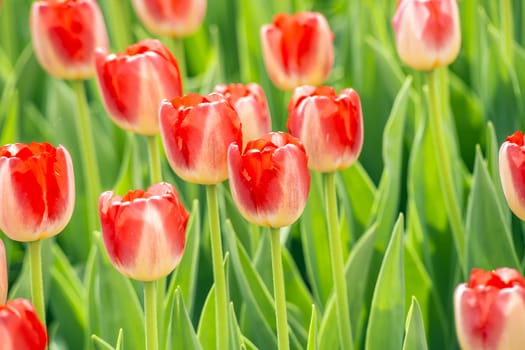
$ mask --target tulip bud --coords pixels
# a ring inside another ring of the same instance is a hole
[[[26,242],[33,241],[53,236],[62,231],[69,221],[73,213],[75,197],[75,186],[72,160],[68,151],[62,145],[55,148],[47,143],[32,143],[28,144],[11,144],[0,147],[0,196],[3,200],[0,210],[0,229],[10,238],[16,241]]]
[[[71,79],[85,79],[90,78],[95,74],[94,57],[94,50],[98,47],[108,48],[108,41],[104,19],[97,3],[93,0],[41,0],[32,3],[30,15],[31,34],[34,51],[38,60],[42,66],[49,74],[58,78]]]
[[[291,90],[298,86],[307,84],[312,85],[319,85],[325,81],[329,75],[333,65],[334,57],[333,34],[326,19],[322,14],[313,12],[301,12],[294,15],[282,14],[275,16],[272,24],[263,25],[260,32],[262,44],[264,62],[270,78],[277,87],[286,90]]]
[[[151,185],[147,191],[137,190],[130,191],[123,197],[115,196],[112,190],[102,193],[99,199],[99,210],[104,243],[109,257],[115,268],[124,275],[140,281],[153,281],[166,276],[180,263],[184,249],[185,243],[186,227],[189,215],[182,204],[174,187],[166,182]]]
[[[229,146],[228,155],[228,167],[232,197],[240,212],[247,221],[262,226],[268,226],[276,228],[290,225],[296,221],[303,212],[309,192],[310,176],[307,165],[307,157],[304,148],[298,139],[288,134],[281,132],[269,133],[258,139],[249,141],[243,153],[238,143],[233,143]]]
[[[343,169],[350,166],[355,162],[361,151],[363,140],[363,126],[361,106],[358,94],[352,89],[344,89],[338,97],[333,88],[325,86],[320,87],[302,86],[295,89],[288,107],[289,115],[287,126],[291,134],[300,139],[306,150],[308,157],[308,165],[313,170],[321,172],[329,172]]]
[[[457,0],[399,0],[393,22],[393,26],[395,31],[397,50],[402,61],[409,66],[418,70],[430,70],[442,66],[450,64],[458,55],[461,43],[461,36]]]
[[[217,184],[227,179],[228,175],[227,160],[227,152],[229,144],[233,142],[242,143],[242,134],[239,116],[223,95],[214,93],[205,96],[194,94],[189,94],[182,97],[177,97],[170,101],[166,100],[162,102],[159,112],[161,135],[163,145],[170,165],[176,174],[184,180],[192,183],[203,184]]]
[[[206,13],[207,0],[133,0],[132,3],[136,14],[148,30],[155,34],[177,37],[185,37],[195,32],[200,26]]]
[[[214,91],[223,94],[238,114],[242,125],[243,145],[252,139],[258,138],[271,131],[271,120],[269,113],[266,97],[263,89],[257,83],[251,83],[246,85],[238,84],[231,84],[227,85],[223,84],[216,86]]]
[[[177,61],[166,47],[159,40],[146,39],[128,47],[125,52],[116,54],[109,54],[103,49],[97,49],[96,57],[97,80],[107,111],[117,125],[126,130],[145,135],[154,135],[159,132],[158,117],[158,110],[160,102],[164,99],[170,97],[182,95],[182,85]]]
[[[454,303],[456,330],[459,342],[463,350],[476,350],[480,349],[491,350],[502,350],[521,349],[525,343],[525,333],[522,328],[525,323],[525,280],[518,271],[508,268],[501,268],[488,272],[479,269],[473,269],[468,283],[460,284],[456,289],[454,295]]]
[[[525,136],[521,131],[517,131],[512,135],[507,138],[505,142],[501,145],[499,153],[499,171],[504,194],[508,204],[513,213],[522,220],[525,220]]]
[[[46,329],[39,319],[33,306],[28,300],[22,299],[17,299],[7,302],[7,305],[0,305],[0,332],[1,348],[4,350],[45,350],[47,346],[48,340]]]

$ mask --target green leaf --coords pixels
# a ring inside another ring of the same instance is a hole
[[[204,350],[212,349],[216,349],[216,333],[215,328],[216,328],[215,305],[215,286],[213,285],[210,289],[201,311],[199,323],[197,333],[197,337],[199,342]]]
[[[391,349],[400,349],[402,344],[404,331],[403,326],[405,307],[405,282],[404,277],[403,242],[403,216],[400,215],[394,227],[381,267],[375,286],[366,336],[365,350],[369,350],[382,349],[386,350]]]
[[[411,305],[408,312],[406,323],[406,333],[403,345],[403,350],[427,350],[427,345],[424,326],[420,308],[416,298],[413,296]]]
[[[312,304],[312,307],[310,323],[308,334],[307,350],[314,350],[318,349],[317,338],[317,332],[318,328],[317,323],[317,314],[315,306],[315,304]]]
[[[169,335],[170,333],[170,340],[167,345],[167,349],[174,349],[178,348],[183,349],[193,349],[197,350],[202,349],[185,306],[183,296],[181,291],[178,287],[175,291],[174,296],[175,301],[174,303],[170,328]],[[213,326],[216,324],[213,321]]]

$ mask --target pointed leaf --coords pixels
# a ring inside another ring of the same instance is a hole
[[[408,312],[406,323],[406,333],[402,350],[427,350],[427,343],[425,333],[425,329],[422,317],[420,308],[416,298],[413,296],[412,301],[410,308]]]

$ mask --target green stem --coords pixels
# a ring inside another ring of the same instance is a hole
[[[110,21],[110,26],[112,33],[112,41],[116,47],[117,51],[123,51],[126,47],[132,43],[131,31],[129,24],[129,11],[123,7],[127,3],[121,0],[120,0],[109,0],[107,4],[108,10],[109,15],[107,17]]]
[[[29,242],[28,245],[30,257],[31,292],[32,300],[36,311],[40,319],[44,325],[46,324],[45,311],[45,305],[43,285],[41,251],[41,247],[42,241],[37,239],[37,241]]]
[[[157,318],[157,290],[156,281],[149,281],[144,283],[144,303],[145,321],[146,343],[146,350],[158,350]]]
[[[503,42],[504,52],[510,66],[514,65],[513,64],[513,43],[514,39],[513,32],[513,18],[512,0],[501,0],[500,3],[501,29],[503,37]]]
[[[439,182],[442,190],[446,208],[450,221],[451,229],[459,260],[463,273],[466,273],[464,239],[465,235],[461,212],[455,192],[452,173],[452,166],[450,162],[450,155],[446,153],[447,145],[445,137],[445,130],[443,122],[445,112],[443,107],[446,102],[441,99],[442,94],[441,91],[442,86],[439,74],[439,70],[435,69],[427,74],[429,91],[430,117],[429,115],[431,134],[433,139],[438,171]]]
[[[283,273],[281,252],[280,233],[280,228],[271,228],[271,246],[272,262],[273,280],[275,304],[277,323],[278,350],[289,350],[289,345],[288,328],[286,306],[285,290]]]
[[[96,229],[98,224],[97,217],[97,199],[101,192],[98,164],[96,158],[96,153],[93,138],[92,129],[83,81],[75,79],[72,83],[76,96],[77,104],[79,108],[79,115],[76,123],[77,131],[80,142],[80,148],[82,165],[85,184],[86,200],[86,205],[88,220],[88,232],[91,233]]]
[[[151,136],[147,136],[148,152],[149,155],[150,173],[151,184],[157,183],[162,181],[162,176],[160,156],[160,151],[156,135]]]
[[[212,261],[215,286],[216,331],[217,350],[228,350],[228,330],[223,328],[228,326],[227,305],[227,300],[225,276],[223,265],[223,258],[221,237],[219,217],[216,185],[206,185],[206,191],[208,206],[208,216],[210,228],[210,233],[212,253]]]
[[[188,82],[187,67],[186,63],[184,46],[184,42],[183,38],[174,38],[173,41],[174,55],[177,61],[179,68],[181,81],[183,86],[183,91],[186,91]]]
[[[340,348],[346,350],[353,349],[353,339],[349,312],[346,281],[344,271],[344,264],[342,244],[339,233],[337,213],[336,188],[335,183],[335,172],[325,173],[324,180],[328,222],[328,228],[330,252],[333,279],[335,288],[336,306],[336,311],[338,322],[338,327]]]

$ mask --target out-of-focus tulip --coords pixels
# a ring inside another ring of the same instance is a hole
[[[124,53],[109,54],[103,49],[96,49],[96,60],[97,80],[107,110],[117,125],[126,130],[145,135],[154,135],[159,132],[158,113],[159,104],[163,99],[182,95],[182,85],[177,61],[167,48],[159,40],[145,39],[133,45],[129,46]]]
[[[454,302],[456,329],[459,342],[463,350],[503,350],[522,349],[525,342],[525,333],[522,328],[525,323],[525,279],[518,271],[508,268],[501,268],[488,272],[479,269],[473,269],[468,283],[461,284],[455,289]]]
[[[168,275],[180,262],[184,249],[185,243],[186,227],[189,215],[180,201],[175,188],[166,182],[151,185],[147,191],[139,190],[131,190],[123,197],[114,195],[113,190],[102,193],[99,199],[99,209],[103,238],[108,255],[114,266],[124,275],[140,281],[153,281]]]
[[[33,306],[28,300],[22,299],[9,300],[6,305],[0,305],[0,330],[1,348],[4,350],[45,350],[48,341],[46,329],[38,317]]]
[[[68,151],[62,146],[54,147],[47,143],[32,143],[28,144],[11,144],[0,147],[0,197],[2,201],[0,208],[0,229],[10,238],[16,241],[26,242],[38,240],[56,235],[63,230],[69,221],[73,213],[75,197],[75,186],[72,160]]]
[[[499,153],[499,172],[504,193],[508,204],[513,213],[522,220],[525,220],[525,136],[521,131],[517,131],[512,135],[507,138],[505,142],[501,145]]]
[[[40,0],[32,3],[30,17],[31,34],[33,47],[37,58],[42,66],[49,74],[58,78],[71,79],[83,79],[90,78],[95,75],[94,56],[94,50],[98,47],[108,48],[108,41],[104,19],[97,3],[93,0]]]
[[[0,305],[4,305],[6,303],[7,297],[8,284],[7,273],[7,264],[5,248],[3,241],[0,238]]]
[[[137,15],[148,30],[158,35],[163,35],[175,37],[185,37],[195,32],[201,25],[206,13],[207,0],[133,0],[132,3]]]
[[[206,96],[195,94],[189,94],[182,97],[176,97],[170,101],[166,100],[162,102],[159,112],[160,125],[162,142],[167,156],[168,161],[175,173],[184,180],[193,183],[210,185],[220,183],[228,178],[227,158],[228,145],[233,142],[242,143],[242,135],[240,119],[237,113],[223,95],[217,93],[213,93]]]
[[[264,62],[270,78],[277,87],[286,90],[290,90],[298,86],[307,84],[312,85],[320,85],[326,80],[330,73],[334,62],[333,34],[326,19],[322,14],[313,12],[300,12],[294,15],[279,14],[274,17],[273,24],[263,25],[260,32],[262,44]]]
[[[309,192],[310,176],[307,165],[307,157],[304,148],[298,139],[286,133],[280,132],[271,132],[258,139],[249,141],[244,151],[241,151],[239,143],[231,143],[228,152],[228,167],[231,193],[236,206],[247,221],[258,225],[277,228],[289,225],[296,221],[303,212]]]
[[[215,87],[215,91],[224,95],[239,115],[242,127],[243,142],[244,146],[249,140],[258,138],[271,131],[271,120],[269,113],[266,97],[263,89],[257,83],[251,83],[246,85],[240,84],[222,84]]]
[[[461,43],[461,36],[457,0],[399,0],[393,21],[393,25],[396,37],[397,52],[404,63],[417,70],[429,70],[449,64],[456,59],[459,52]]]
[[[308,157],[308,165],[313,170],[321,172],[329,172],[343,169],[350,166],[355,162],[361,151],[363,140],[363,124],[360,100],[356,91],[352,89],[343,89],[337,97],[333,88],[325,86],[320,87],[308,86],[302,86],[295,89],[288,107],[289,111],[289,118],[287,124],[288,129],[292,135],[299,138],[305,147]]]

